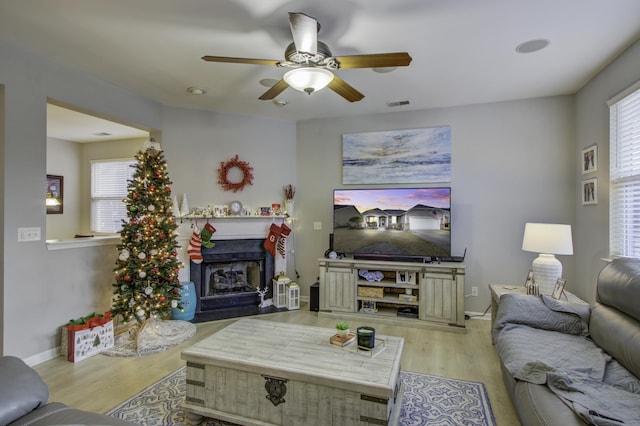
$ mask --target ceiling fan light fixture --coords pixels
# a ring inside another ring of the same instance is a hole
[[[323,68],[313,67],[303,67],[294,69],[285,73],[283,78],[288,85],[296,90],[310,94],[325,87],[332,81],[334,76],[332,72]]]

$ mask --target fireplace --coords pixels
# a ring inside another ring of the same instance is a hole
[[[190,261],[190,277],[194,284],[197,298],[196,313],[196,323],[198,318],[217,319],[256,314],[260,300],[257,290],[267,289],[268,293],[264,298],[272,298],[271,278],[275,277],[274,268],[274,257],[263,248],[264,238],[251,239],[214,240],[215,246],[211,248],[202,247],[201,253],[204,260],[199,264]]]

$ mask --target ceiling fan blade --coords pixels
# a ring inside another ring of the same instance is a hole
[[[355,102],[359,101],[364,98],[364,95],[340,78],[334,74],[334,77],[328,85],[329,88],[350,102]]]
[[[389,67],[408,66],[412,60],[412,59],[407,52],[398,52],[396,53],[370,54],[361,55],[341,56],[335,57],[340,69],[359,68],[380,68]]]
[[[282,92],[290,86],[282,79],[269,89],[258,98],[261,100],[271,100],[273,99]]]
[[[201,58],[205,61],[211,62],[234,63],[244,64],[267,65],[276,66],[282,61],[276,60],[261,59],[243,58],[228,57],[214,56],[204,56]]]
[[[289,22],[296,49],[299,53],[306,53],[312,56],[315,56],[317,52],[317,36],[320,26],[315,18],[309,16],[303,13],[293,13],[289,12]]]

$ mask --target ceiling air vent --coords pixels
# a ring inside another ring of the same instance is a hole
[[[106,132],[96,132],[98,133],[93,133],[94,136],[102,136],[107,137],[105,136],[110,136],[113,134]]]
[[[403,100],[405,101],[387,102],[387,106],[391,108],[392,107],[394,107],[407,105],[411,104],[409,100]]]

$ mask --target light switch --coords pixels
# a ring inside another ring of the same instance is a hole
[[[18,242],[40,241],[41,237],[41,227],[32,227],[30,228],[18,228]]]

